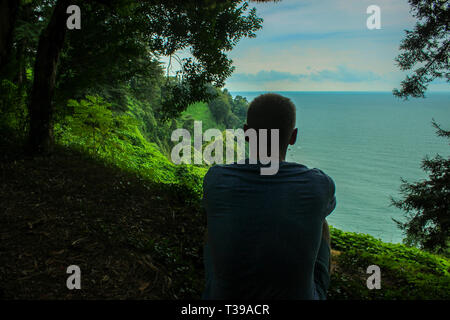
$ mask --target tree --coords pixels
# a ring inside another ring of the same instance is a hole
[[[48,24],[39,37],[39,41],[34,69],[34,78],[29,107],[30,119],[30,128],[28,146],[28,150],[31,154],[44,153],[50,151],[53,143],[53,129],[52,122],[53,110],[52,101],[55,85],[55,80],[60,53],[64,43],[66,31],[66,10],[71,1],[68,0],[57,0],[55,8]]]
[[[68,106],[74,109],[72,124],[71,129],[79,136],[84,138],[87,140],[86,144],[91,148],[93,152],[97,152],[99,147],[105,144],[105,141],[112,131],[114,121],[111,109],[111,105],[105,101],[100,97],[90,96],[86,96],[86,99],[81,99],[80,102],[73,100],[68,100]]]
[[[68,31],[58,70],[55,97],[55,105],[64,105],[67,100],[73,98],[80,99],[87,94],[97,94],[112,102],[121,102],[125,105],[123,90],[131,88],[141,91],[140,98],[146,101],[149,97],[146,89],[144,96],[144,87],[148,89],[155,87],[154,80],[160,85],[162,74],[162,69],[154,53],[150,51],[147,43],[151,33],[145,34],[140,21],[134,21],[128,17],[134,13],[127,12],[132,8],[111,9],[95,2],[90,2],[82,5],[82,29],[78,31]],[[124,106],[115,105],[118,109]]]
[[[0,74],[3,74],[5,66],[9,60],[9,57],[11,52],[13,40],[13,33],[19,7],[19,0],[0,0]]]
[[[230,112],[225,120],[225,123],[227,128],[240,128],[244,125],[243,124],[240,120],[235,114],[231,113]]]
[[[205,83],[212,83],[216,86],[221,86],[233,70],[232,63],[225,53],[231,50],[242,37],[255,37],[254,32],[260,28],[262,20],[256,16],[256,9],[251,9],[246,16],[247,2],[239,6],[240,1],[221,1],[205,0],[201,2],[179,1],[136,1],[126,0],[104,1],[96,0],[87,4],[78,1],[58,0],[54,4],[54,9],[47,26],[40,35],[35,64],[33,85],[29,107],[31,117],[30,121],[29,150],[32,154],[46,152],[52,144],[52,119],[54,111],[53,98],[56,80],[59,76],[57,66],[66,41],[66,9],[69,4],[79,3],[82,9],[84,4],[102,25],[118,25],[126,27],[128,32],[124,37],[116,37],[115,41],[128,43],[128,48],[136,44],[155,55],[173,56],[177,51],[189,48],[194,58],[183,59],[181,74],[178,82],[169,81],[162,102],[162,110],[166,117],[174,117],[186,108],[189,103],[210,98],[204,89]],[[82,28],[84,36],[88,38],[95,29]],[[104,10],[99,15],[100,6],[107,4],[109,13]]]
[[[71,99],[68,102],[68,106],[73,108],[74,111],[73,116],[68,116],[66,122],[71,131],[77,136],[82,138],[82,145],[92,152],[96,154],[99,150],[106,151],[107,146],[113,143],[111,139],[115,137],[121,137],[123,131],[132,130],[131,127],[137,125],[136,119],[126,114],[114,114],[111,109],[111,104],[106,101],[102,98],[98,96],[87,96],[79,101]]]
[[[416,68],[412,75],[407,75],[405,79],[401,83],[401,90],[394,89],[393,94],[399,97],[406,99],[410,96],[415,97],[423,97],[429,83],[436,79],[443,78],[450,82],[449,64],[450,60],[450,12],[448,0],[408,0],[411,7],[412,14],[418,19],[413,31],[406,30],[406,37],[401,43],[400,48],[403,52],[395,59],[401,70],[406,71]]]
[[[248,106],[249,104],[246,98],[239,95],[238,95],[233,99],[232,106],[232,110],[234,114],[236,114],[239,118],[245,122],[247,113]]]
[[[220,94],[208,104],[209,107],[213,116],[218,124],[226,124],[225,122],[229,115],[231,111],[231,107],[228,98],[223,94],[218,93]]]
[[[406,36],[400,47],[404,52],[398,56],[396,60],[401,70],[410,70],[419,65],[412,76],[408,76],[402,81],[400,90],[394,89],[393,94],[406,100],[409,96],[416,97],[423,97],[429,83],[438,78],[445,78],[450,82],[449,63],[449,33],[450,15],[448,1],[444,0],[409,0],[413,15],[419,19],[413,31],[406,31]],[[402,179],[400,190],[404,197],[401,201],[392,199],[392,204],[406,212],[406,222],[401,222],[394,220],[406,234],[405,244],[418,245],[427,250],[439,252],[446,252],[449,247],[450,213],[449,196],[450,184],[450,160],[437,155],[434,159],[425,158],[422,163],[422,168],[429,173],[429,179],[411,184]],[[437,135],[449,138],[450,132],[442,129],[433,119],[432,125],[437,129]]]
[[[422,167],[429,175],[429,179],[411,184],[402,179],[402,184],[400,190],[403,196],[402,200],[392,200],[392,204],[406,212],[406,222],[401,222],[394,219],[397,224],[406,234],[405,243],[409,245],[418,245],[422,248],[433,252],[446,253],[450,245],[450,157],[446,159],[439,155],[431,159],[427,157],[422,161]],[[433,119],[433,126],[437,129],[437,133],[440,137],[450,138],[450,131],[443,130]]]

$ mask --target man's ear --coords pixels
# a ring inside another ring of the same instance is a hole
[[[298,133],[298,128],[295,128],[293,131],[289,141],[289,145],[294,145],[296,141]]]

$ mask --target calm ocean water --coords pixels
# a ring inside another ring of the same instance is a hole
[[[428,93],[426,99],[414,99],[406,102],[396,98],[391,93],[333,92],[277,92],[292,99],[297,108],[297,125],[299,132],[297,143],[288,150],[287,161],[295,161],[311,167],[320,168],[332,177],[336,184],[337,207],[328,220],[330,224],[343,230],[370,234],[385,241],[392,242],[401,242],[403,235],[391,218],[403,220],[402,211],[390,205],[390,197],[399,198],[400,177],[404,178],[411,182],[426,178],[426,174],[420,167],[422,158],[426,155],[433,156],[437,153],[447,157],[450,153],[450,149],[446,140],[435,135],[435,129],[431,126],[432,117],[445,128],[450,128],[450,93]],[[240,95],[245,97],[250,101],[262,92],[231,92],[233,96]]]

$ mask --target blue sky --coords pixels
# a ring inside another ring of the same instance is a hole
[[[250,3],[250,7],[256,7],[258,16],[264,19],[263,28],[257,32],[257,38],[241,40],[229,54],[236,68],[234,73],[226,82],[226,88],[231,91],[391,91],[394,87],[398,87],[405,74],[399,71],[395,64],[394,58],[398,55],[400,41],[404,36],[404,29],[412,29],[415,23],[406,0],[283,0],[277,3]],[[368,30],[365,22],[369,16],[366,12],[368,5],[378,5],[381,10],[381,29]],[[448,91],[448,83],[430,85],[430,91]]]

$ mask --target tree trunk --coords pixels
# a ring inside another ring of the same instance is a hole
[[[50,152],[53,144],[53,128],[52,119],[53,111],[52,100],[54,91],[56,74],[60,53],[63,47],[67,29],[66,24],[67,15],[66,10],[69,4],[69,0],[58,0],[47,27],[43,30],[40,36],[34,70],[34,78],[29,108],[30,116],[30,128],[28,144],[28,151],[31,155],[42,154]]]
[[[9,60],[9,56],[12,48],[13,36],[13,32],[15,25],[16,20],[19,6],[19,0],[0,0],[0,74],[2,74]]]

